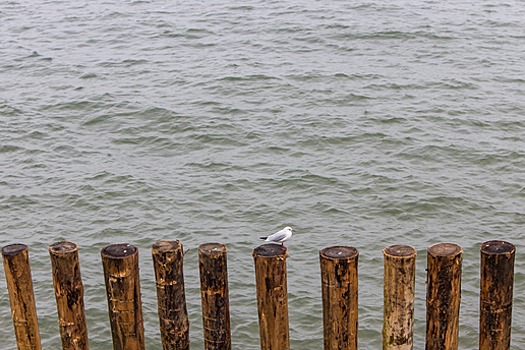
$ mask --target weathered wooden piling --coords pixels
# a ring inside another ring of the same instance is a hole
[[[430,246],[427,250],[427,263],[426,336],[425,350],[458,350],[459,323],[459,315],[461,295],[462,251],[461,247],[453,243],[440,243]]]
[[[205,350],[231,350],[231,344],[228,280],[227,265],[227,260],[226,256],[227,250],[225,245],[218,243],[207,243],[199,246],[198,252],[199,258],[199,265],[201,288],[203,327],[205,344]]]
[[[322,290],[324,335],[324,350],[357,350],[358,340],[358,258],[359,254],[357,249],[353,247],[341,246],[327,247],[320,251],[320,259]]]
[[[29,260],[28,246],[23,244],[13,244],[2,247],[2,256],[10,302],[12,316],[17,344],[19,350],[38,350],[42,349],[39,331],[34,293]]]
[[[112,333],[113,345],[113,350],[144,350],[144,331],[140,287],[138,257],[138,249],[134,246],[127,244],[112,244],[102,249],[101,253],[107,294],[109,315]]]
[[[287,287],[287,285],[286,252],[286,248],[277,244],[263,244],[253,250],[253,254],[255,270],[260,338],[261,350],[290,350]]]
[[[158,310],[163,350],[189,350],[189,322],[186,304],[183,269],[183,260],[184,254],[182,244],[178,241],[159,241],[152,245],[152,254],[157,288]]]
[[[382,336],[383,350],[413,350],[413,345],[414,304],[415,292],[415,283],[416,251],[413,247],[404,245],[392,245],[383,249],[384,261],[384,316]]]
[[[48,248],[51,260],[52,272],[58,316],[58,321],[61,337],[63,350],[88,350],[89,346],[84,307],[84,290],[81,278],[80,267],[78,253],[78,247],[75,243],[66,241],[51,244]]]
[[[515,246],[508,242],[495,240],[486,242],[481,245],[481,273],[480,296],[480,321],[479,350],[506,350],[510,349],[512,314],[514,272]]]

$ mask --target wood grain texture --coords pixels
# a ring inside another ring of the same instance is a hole
[[[382,338],[383,346],[383,350],[409,350],[413,349],[414,305],[415,291],[416,251],[413,247],[402,245],[393,245],[383,249],[384,261],[384,316]]]
[[[178,241],[158,241],[152,247],[152,255],[156,281],[159,319],[162,344],[164,350],[189,350],[190,346],[189,331],[189,322],[186,303],[183,268],[183,260],[184,256],[182,244]]]
[[[58,316],[58,321],[63,350],[89,350],[89,345],[84,306],[84,290],[81,278],[80,268],[77,245],[72,242],[56,242],[48,247],[52,268],[52,272]]]
[[[288,306],[286,257],[288,257],[286,247],[276,244],[264,244],[254,249],[253,254],[255,267],[257,296],[261,350],[290,350]]]
[[[452,243],[438,243],[427,248],[427,282],[426,339],[425,350],[458,350],[459,323],[459,316],[461,293],[462,253],[461,247]]]
[[[113,340],[113,346],[114,350],[144,350],[144,331],[140,287],[138,257],[138,249],[132,245],[126,244],[112,244],[102,249],[101,253],[108,301],[108,308]]]
[[[32,279],[29,259],[28,246],[21,244],[14,244],[2,247],[2,256],[10,302],[15,334],[18,350],[42,350],[41,344]]]
[[[481,272],[480,295],[480,325],[479,350],[506,350],[510,349],[512,317],[514,273],[515,247],[510,243],[503,241],[489,241],[481,244]]]
[[[205,345],[205,350],[231,350],[231,337],[229,303],[228,278],[227,265],[227,250],[225,245],[218,243],[207,243],[199,246],[199,266],[201,286],[201,293],[203,320],[203,326]]]
[[[323,310],[324,340],[324,350],[357,350],[358,340],[358,258],[359,254],[357,249],[353,247],[339,246],[335,246],[326,248],[320,251],[320,259],[322,290]]]

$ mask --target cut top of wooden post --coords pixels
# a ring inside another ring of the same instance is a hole
[[[287,253],[286,255],[287,250],[284,246],[277,244],[267,243],[269,244],[264,244],[257,247],[253,250],[253,257],[269,258],[276,257],[282,257],[287,258]]]
[[[383,251],[384,255],[389,257],[392,258],[404,258],[417,255],[416,254],[416,250],[412,247],[407,245],[392,245],[383,249]]]
[[[54,255],[69,254],[74,252],[78,250],[78,247],[75,243],[67,241],[63,241],[61,242],[57,242],[50,245],[49,245],[48,249],[50,253]]]
[[[353,247],[347,246],[334,246],[325,248],[320,251],[320,255],[324,258],[331,259],[351,259],[356,257],[359,253],[357,249]]]
[[[26,250],[28,250],[28,246],[24,244],[22,244],[16,243],[18,244],[13,244],[5,246],[2,249],[2,254],[6,256],[10,256],[18,254]]]
[[[211,257],[221,255],[227,252],[227,249],[225,245],[221,243],[215,243],[217,242],[213,243],[205,243],[200,245],[199,248],[199,253],[206,255]]]
[[[507,255],[505,254],[512,255],[515,251],[515,246],[509,242],[497,240],[488,241],[483,243],[480,248],[482,253],[490,255]]]
[[[454,243],[439,243],[432,245],[426,249],[428,253],[428,254],[434,257],[452,257],[457,255],[462,254],[462,250],[460,246]]]
[[[132,255],[137,252],[137,247],[129,244],[113,244],[109,245],[102,249],[101,254],[103,257],[113,259],[123,259]]]
[[[153,252],[166,252],[177,251],[181,245],[179,240],[172,241],[168,241],[162,240],[164,241],[158,241],[152,245]]]

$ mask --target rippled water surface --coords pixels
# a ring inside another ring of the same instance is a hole
[[[523,251],[525,218],[525,7],[519,0],[474,2],[468,1],[244,1],[79,1],[9,0],[0,5],[0,244],[28,243],[44,349],[59,349],[60,345],[47,245],[60,239],[79,243],[91,349],[109,350],[111,337],[99,249],[111,243],[129,242],[139,247],[147,347],[161,349],[150,248],[159,239],[180,239],[189,250],[184,260],[192,348],[203,348],[197,256],[197,245],[218,240],[228,246],[233,348],[258,349],[259,341],[252,254],[260,235],[291,225],[297,232],[288,244],[290,331],[292,349],[322,349],[322,322],[318,250],[331,245],[351,245],[359,249],[359,340],[361,349],[381,348],[383,247],[398,243],[413,245],[418,250],[415,326],[415,349],[424,348],[426,247],[436,242],[453,241],[464,249],[460,349],[477,349],[479,294],[479,245],[488,239],[505,239],[517,245],[512,349],[525,347],[525,255]],[[4,350],[16,349],[3,268],[0,272],[0,341]]]

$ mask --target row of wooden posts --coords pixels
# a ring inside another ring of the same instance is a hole
[[[346,246],[335,246],[320,250],[324,335],[324,350],[356,350],[358,327],[358,249]],[[462,248],[454,243],[438,243],[427,248],[426,350],[441,350],[458,349],[459,315],[461,292]],[[128,244],[112,244],[101,250],[114,350],[140,350],[145,349],[138,262],[138,248]],[[481,244],[480,318],[479,350],[510,349],[515,247],[510,243],[503,241],[489,241]],[[253,249],[255,267],[261,350],[286,350],[290,349],[287,293],[286,248],[275,244],[265,244]],[[383,350],[413,349],[414,298],[416,253],[415,248],[405,245],[392,245],[384,249],[384,301]],[[152,253],[156,280],[161,337],[164,350],[189,349],[189,323],[185,297],[183,269],[184,250],[180,241],[159,241],[152,246]],[[89,349],[77,244],[70,242],[58,242],[49,246],[62,346],[64,350]],[[205,350],[230,350],[231,344],[226,247],[218,242],[199,245],[199,263]],[[41,347],[27,245],[14,244],[3,247],[2,253],[18,350],[37,350]]]

